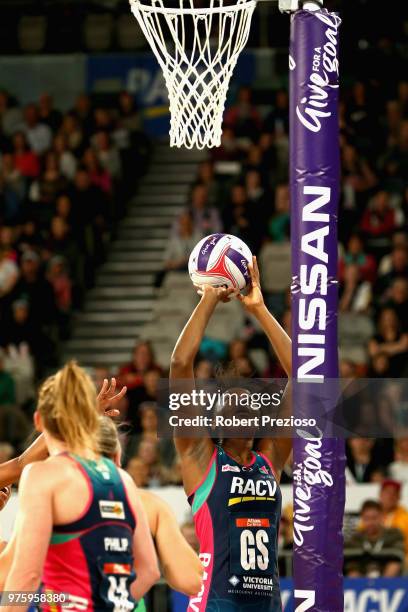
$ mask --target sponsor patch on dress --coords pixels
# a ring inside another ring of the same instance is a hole
[[[113,563],[105,563],[103,566],[103,570],[105,574],[113,574],[130,575],[131,573],[131,565],[129,564]]]
[[[268,527],[270,526],[270,522],[268,518],[257,518],[251,517],[253,518],[237,518],[236,521],[236,526],[241,528],[256,527]]]
[[[125,518],[125,514],[123,502],[119,501],[105,500],[99,500],[99,505],[100,513],[102,518],[106,518],[124,520]]]
[[[240,467],[228,464],[222,466],[222,472],[241,472]]]

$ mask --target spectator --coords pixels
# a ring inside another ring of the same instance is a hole
[[[408,249],[408,234],[404,231],[399,230],[393,233],[392,240],[392,246],[393,250],[399,248]],[[381,276],[388,274],[392,270],[393,266],[392,257],[392,252],[385,255],[381,260],[378,267],[378,274]]]
[[[0,246],[0,303],[3,298],[11,293],[16,284],[18,280],[19,275],[19,271],[17,265],[13,260],[9,258],[7,250],[2,246]]]
[[[13,148],[13,158],[15,167],[23,177],[30,179],[35,179],[40,174],[40,163],[38,155],[30,149],[26,136],[24,132],[16,132],[13,136],[12,142]]]
[[[219,194],[219,187],[215,178],[214,171],[214,163],[210,160],[206,160],[199,165],[197,179],[197,183],[202,185],[206,187],[208,199],[210,206],[214,205],[218,202]]]
[[[360,147],[365,148],[369,147],[373,131],[373,116],[370,110],[368,103],[367,89],[365,84],[361,81],[357,81],[352,88],[351,99],[348,105],[347,117],[348,121]]]
[[[391,188],[397,191],[404,188],[404,179],[408,174],[408,120],[404,119],[401,123],[397,141],[394,146],[391,146],[386,153],[382,161],[383,168],[385,173],[386,179]]]
[[[63,132],[59,132],[54,138],[53,147],[53,152],[57,155],[60,174],[70,181],[74,179],[78,164],[77,160],[72,152],[68,147],[67,138]]]
[[[28,346],[31,354],[36,355],[41,346],[41,338],[37,328],[32,323],[30,316],[30,311],[28,302],[22,298],[12,303],[10,318],[3,327],[0,336],[0,346],[7,347],[11,345],[19,347],[23,344]]]
[[[221,162],[226,162],[237,161],[241,156],[241,150],[237,142],[234,131],[231,127],[225,126],[222,133],[221,138],[221,143],[220,147],[215,148],[211,150],[211,157],[214,163]]]
[[[274,107],[270,114],[266,117],[264,125],[266,130],[278,136],[289,133],[289,99],[288,92],[284,89],[279,89],[275,95],[275,102]]]
[[[369,246],[373,249],[383,248],[389,246],[389,241],[391,234],[396,228],[397,221],[394,209],[391,207],[389,195],[385,190],[379,190],[364,212],[361,223],[361,228],[367,237]]]
[[[80,256],[77,247],[74,242],[70,233],[68,224],[64,218],[56,216],[51,219],[51,221],[48,240],[45,241],[43,252],[44,256],[47,260],[53,256],[60,256],[65,260],[65,264],[69,264],[69,268],[74,274],[74,278],[77,278],[76,273],[78,269]]]
[[[6,137],[11,137],[17,130],[21,129],[23,122],[22,112],[11,96],[5,91],[0,91],[0,125]]]
[[[343,199],[344,197],[343,206],[346,210],[355,212],[354,220],[358,219],[358,213],[360,206],[364,201],[365,196],[377,185],[377,177],[366,160],[358,152],[356,148],[349,144],[346,144],[341,148],[342,160]]]
[[[44,123],[40,121],[37,107],[33,103],[26,106],[24,113],[24,130],[29,144],[31,148],[36,154],[41,155],[45,153],[51,147],[52,137],[52,133],[50,127]]]
[[[62,116],[61,112],[55,109],[53,103],[53,99],[49,93],[44,93],[39,97],[38,107],[38,111],[39,119],[43,124],[48,125],[53,132],[57,131],[61,124],[62,120]]]
[[[408,334],[403,332],[400,321],[398,319],[395,311],[391,308],[385,308],[380,311],[377,324],[377,332],[374,337],[370,340],[368,347],[370,357],[372,358],[379,353],[384,353],[389,357],[390,363],[390,375],[394,377],[400,376],[405,370],[407,363],[408,341]]]
[[[9,226],[5,226],[0,227],[0,246],[5,250],[7,258],[13,261],[17,260],[15,232],[14,228]]]
[[[85,278],[87,286],[91,286],[93,282],[93,272],[96,264],[103,261],[105,252],[105,235],[107,222],[109,217],[106,197],[100,189],[91,183],[89,174],[85,168],[80,166],[76,173],[73,185],[69,189],[68,194],[72,204],[72,223],[73,232],[85,261]]]
[[[55,207],[55,216],[56,216],[62,219],[66,222],[67,226],[71,226],[73,221],[73,217],[72,204],[70,197],[66,193],[62,193],[56,198]]]
[[[67,146],[70,151],[75,154],[80,154],[84,139],[84,134],[81,125],[75,115],[71,113],[67,113],[63,118],[62,124],[59,133],[64,137]]]
[[[97,187],[108,196],[112,194],[113,189],[111,175],[105,168],[103,168],[95,152],[92,148],[88,148],[85,152],[83,158],[83,163],[89,174],[91,184]]]
[[[45,157],[44,170],[36,181],[32,183],[29,194],[30,201],[34,203],[32,207],[33,213],[41,224],[45,225],[49,224],[54,208],[56,196],[67,187],[67,180],[61,175],[57,155],[52,152],[48,152]]]
[[[5,361],[6,355],[4,350],[0,349],[0,406],[10,406],[15,404],[16,399],[15,384],[13,379],[11,375],[6,371],[5,366]]]
[[[44,326],[52,325],[55,320],[55,302],[53,289],[49,282],[43,277],[40,265],[40,259],[37,253],[33,251],[26,251],[23,255],[21,261],[21,276],[13,291],[13,299],[24,299],[28,302],[31,315],[31,323],[41,329]]]
[[[12,154],[8,153],[2,155],[0,173],[0,197],[3,201],[3,215],[5,223],[15,224],[19,221],[21,214],[22,206],[26,193],[26,183],[25,179],[20,172],[15,166]]]
[[[408,483],[408,438],[402,438],[395,440],[394,444],[395,452],[395,456],[394,460],[388,467],[388,472],[391,479],[398,482],[404,483]]]
[[[195,366],[195,379],[202,381],[210,380],[214,375],[214,371],[212,363],[208,360],[204,359],[200,359]]]
[[[347,462],[347,474],[346,476],[347,482],[367,483],[372,481],[377,471],[382,467],[378,460],[373,454],[374,444],[374,440],[366,438],[350,438],[347,442],[346,450]]]
[[[340,287],[340,293],[339,308],[340,312],[344,312],[367,313],[369,307],[372,299],[372,289],[371,284],[367,281],[362,280],[359,266],[356,264],[349,264],[345,266],[343,282]]]
[[[239,90],[236,104],[227,111],[224,119],[225,125],[233,129],[237,138],[245,138],[255,141],[258,135],[261,125],[261,120],[258,112],[252,101],[252,90],[248,87],[243,87]]]
[[[241,184],[237,184],[232,187],[230,201],[224,210],[223,215],[223,222],[225,226],[225,230],[242,239],[251,249],[254,254],[257,254],[259,250],[262,236],[253,222],[253,212],[250,205],[245,187]]]
[[[403,332],[408,332],[408,282],[407,277],[399,277],[394,280],[388,292],[388,298],[387,307],[392,308],[396,313]]]
[[[392,284],[396,279],[404,278],[408,278],[408,252],[406,247],[395,247],[391,253],[390,260],[390,265],[389,269],[385,274],[381,274],[376,285],[376,292],[380,295],[382,300],[385,301],[389,298],[389,291]]]
[[[374,282],[376,275],[376,263],[373,256],[365,252],[365,245],[359,233],[353,233],[348,239],[346,251],[340,260],[339,269],[339,276],[340,280],[343,280],[346,266],[353,264],[358,265],[361,280],[365,281]]]
[[[61,255],[55,255],[48,261],[46,277],[54,291],[54,295],[57,312],[57,321],[59,328],[61,340],[69,338],[69,323],[72,304],[72,283],[67,271],[66,261]]]
[[[80,94],[77,98],[75,102],[75,106],[69,114],[72,117],[76,119],[77,125],[81,125],[86,139],[90,137],[94,126],[93,111],[91,101],[89,96],[85,94]],[[71,145],[70,148],[77,148],[77,145],[73,147]]]
[[[202,184],[196,184],[192,189],[189,207],[193,221],[194,231],[198,234],[206,235],[222,231],[222,224],[217,209],[209,205],[208,198],[208,190],[206,186]]]
[[[118,374],[122,384],[126,386],[130,390],[143,385],[143,376],[150,370],[155,370],[160,373],[160,367],[155,362],[153,350],[150,343],[146,341],[140,341],[135,346],[132,355],[132,361],[129,363],[121,367]]]
[[[163,486],[168,482],[169,478],[168,472],[162,463],[161,458],[159,453],[158,442],[157,440],[144,439],[144,440],[140,442],[136,456],[139,459],[148,467],[147,485],[148,487]]]
[[[136,386],[132,388],[128,389],[127,395],[129,402],[129,410],[128,414],[132,429],[133,432],[141,432],[140,415],[140,406],[145,403],[151,404],[155,405],[158,399],[158,385],[161,374],[159,369],[156,365],[152,368],[145,371],[142,376],[142,384]]]
[[[290,200],[289,187],[286,183],[276,186],[274,207],[275,209],[273,214],[269,222],[269,234],[274,242],[281,242],[289,240],[289,230],[290,216],[289,218]]]
[[[192,216],[188,211],[184,211],[177,217],[175,230],[168,241],[163,260],[163,270],[157,274],[156,283],[156,287],[160,287],[167,272],[172,271],[187,271],[189,257],[193,248],[202,237],[201,233],[194,229]]]
[[[131,457],[137,455],[141,444],[146,440],[154,442],[157,447],[160,457],[164,465],[170,466],[174,459],[174,446],[171,440],[161,439],[157,440],[158,426],[157,406],[155,402],[141,402],[138,412],[140,417],[140,433],[131,437],[126,449],[126,455]]]
[[[97,157],[102,167],[109,175],[112,179],[117,180],[121,179],[122,170],[120,156],[118,150],[112,143],[108,132],[102,130],[95,133],[93,140]]]
[[[360,515],[361,527],[353,533],[351,537],[345,544],[346,548],[356,549],[357,555],[354,560],[358,562],[359,574],[363,576],[374,577],[380,576],[387,577],[393,577],[401,575],[403,567],[403,559],[404,545],[401,531],[394,528],[388,528],[384,526],[384,518],[381,505],[373,500],[368,500],[362,504]],[[346,564],[346,576],[348,573],[347,562]]]
[[[257,223],[259,227],[263,227],[269,215],[267,196],[264,188],[262,184],[261,174],[255,170],[249,170],[245,176],[245,187],[250,208],[251,214],[251,223],[253,224]]]
[[[134,97],[126,91],[122,91],[119,96],[118,100],[119,108],[119,125],[130,133],[136,133],[141,131],[142,127],[142,123],[140,115],[135,105]]]
[[[390,361],[388,356],[386,353],[378,352],[371,358],[370,364],[369,377],[372,378],[385,378],[390,375]]]
[[[400,504],[401,490],[402,486],[400,482],[392,480],[384,480],[381,487],[380,500],[384,514],[384,525],[388,528],[398,529],[403,534],[406,555],[408,558],[408,510]]]

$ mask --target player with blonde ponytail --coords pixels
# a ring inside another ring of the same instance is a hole
[[[14,538],[14,552],[12,565],[3,591],[41,591],[42,603],[38,604],[38,610],[60,610],[67,606],[92,612],[115,610],[133,610],[136,603],[159,577],[157,559],[145,514],[132,479],[109,459],[101,456],[99,449],[99,434],[100,426],[97,396],[92,380],[76,363],[70,362],[55,375],[47,379],[40,389],[38,405],[34,418],[36,429],[42,432],[49,456],[46,460],[30,464],[24,468],[20,485],[20,499]],[[3,612],[26,610],[26,606],[16,607],[2,597]]]
[[[48,452],[42,433],[21,455],[10,460],[0,465],[0,507],[6,503],[10,485],[18,481],[25,466],[33,462],[42,460],[47,458]],[[111,377],[111,380],[105,379],[101,388],[97,396],[97,404],[99,412],[108,416],[114,417],[119,415],[119,411],[115,408],[126,393],[127,389],[125,385],[118,393],[116,390],[116,379]],[[42,387],[44,394],[52,383],[54,376],[50,376]],[[3,489],[8,491],[3,493]]]
[[[87,449],[94,452],[97,448],[96,439],[98,428],[98,412],[96,408],[96,391],[91,379],[76,363],[71,361],[55,375],[48,378],[40,388],[37,409],[47,431],[57,438],[64,441],[68,449],[72,452],[76,452],[80,449]]]

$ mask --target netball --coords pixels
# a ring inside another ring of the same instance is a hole
[[[252,260],[252,254],[248,246],[240,239],[232,235],[219,233],[210,235],[200,240],[191,253],[188,265],[190,277],[195,286],[210,285],[217,287],[225,287],[243,290],[249,283],[250,279],[248,271],[248,265]]]

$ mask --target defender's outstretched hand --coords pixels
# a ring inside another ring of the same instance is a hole
[[[249,312],[253,311],[262,306],[263,306],[264,302],[260,284],[260,275],[256,257],[254,255],[253,258],[252,263],[248,265],[249,272],[251,281],[251,285],[247,294],[248,295],[243,295],[240,293],[238,293],[237,298]]]
[[[116,394],[116,379],[112,377],[109,384],[108,379],[104,379],[102,387],[97,397],[99,409],[104,414],[111,417],[119,416],[120,412],[119,410],[113,407],[116,404],[123,398],[127,391],[127,387],[125,386]]]

